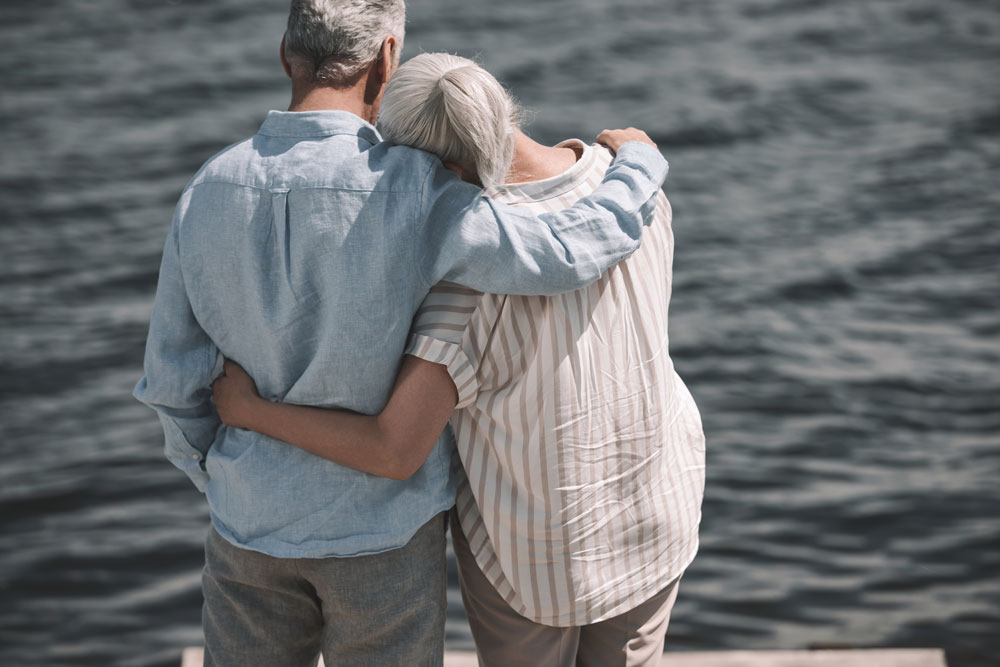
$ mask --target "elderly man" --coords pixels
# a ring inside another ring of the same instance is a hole
[[[407,480],[380,479],[336,464],[255,433],[222,426],[209,398],[224,355],[243,365],[270,399],[371,413],[381,411],[392,388],[413,315],[433,284],[446,279],[486,292],[548,295],[584,286],[636,249],[642,225],[650,222],[667,165],[647,137],[635,129],[604,134],[616,156],[598,189],[569,209],[537,216],[490,201],[427,153],[382,142],[374,127],[383,91],[397,63],[404,32],[403,0],[293,0],[280,58],[293,86],[289,112],[270,112],[258,134],[221,152],[206,163],[181,194],[165,247],[146,351],[145,372],[134,393],[158,412],[166,437],[166,454],[207,496],[212,518],[204,570],[206,665],[311,665],[321,650],[329,664],[426,665],[442,662],[445,596],[444,515],[456,498],[448,442],[440,441],[419,471]]]

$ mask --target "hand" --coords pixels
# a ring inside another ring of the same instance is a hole
[[[609,148],[613,153],[617,153],[621,146],[626,142],[635,141],[645,143],[657,149],[657,146],[644,131],[631,127],[626,129],[606,130],[602,131],[597,137],[597,142]]]
[[[226,359],[224,365],[224,374],[212,383],[213,399],[220,418],[227,425],[239,428],[251,428],[249,423],[255,407],[261,400],[253,379],[245,372],[243,368],[233,361]]]

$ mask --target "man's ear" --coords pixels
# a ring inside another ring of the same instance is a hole
[[[282,65],[285,72],[288,77],[292,79],[292,71],[291,66],[288,61],[285,54],[285,36],[283,36],[281,41],[279,54]]]
[[[377,65],[380,77],[382,78],[383,82],[387,82],[396,69],[398,42],[394,36],[389,36],[382,43],[379,60]]]

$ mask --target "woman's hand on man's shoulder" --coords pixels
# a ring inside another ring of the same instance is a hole
[[[609,148],[613,153],[617,153],[623,144],[634,141],[645,143],[657,149],[657,146],[645,132],[636,128],[631,127],[626,129],[606,129],[597,136],[597,142]]]

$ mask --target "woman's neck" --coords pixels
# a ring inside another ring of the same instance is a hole
[[[510,184],[540,180],[561,174],[570,168],[582,155],[582,150],[579,146],[573,147],[553,147],[540,144],[518,130],[515,142],[514,156],[505,182]]]

